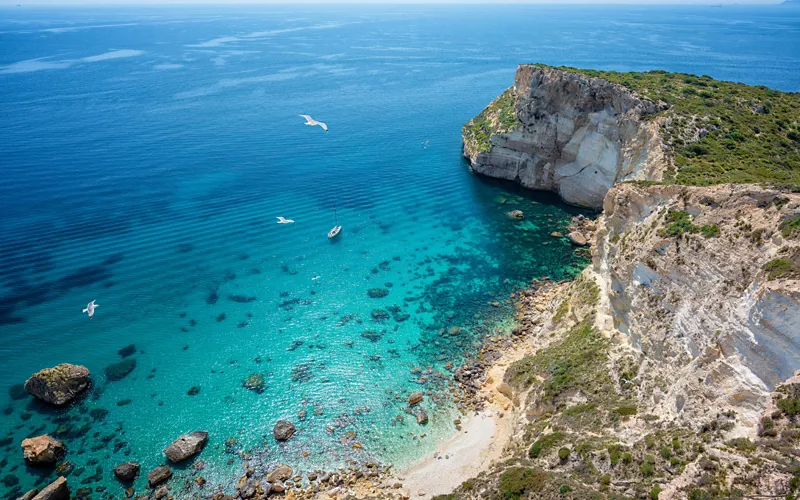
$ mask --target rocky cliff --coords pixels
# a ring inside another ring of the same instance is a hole
[[[655,115],[663,106],[641,98],[623,86],[601,79],[549,67],[521,65],[516,73],[515,85],[464,127],[464,154],[470,161],[472,170],[484,175],[515,181],[530,189],[556,191],[567,203],[599,209],[606,192],[616,183],[627,180],[661,180],[669,164],[660,133],[659,120]]]

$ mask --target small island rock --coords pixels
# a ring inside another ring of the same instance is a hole
[[[114,469],[114,473],[118,480],[125,482],[130,482],[134,481],[139,474],[140,470],[140,465],[135,462],[126,462],[116,466]]]
[[[198,431],[183,435],[178,438],[168,447],[163,452],[171,462],[175,463],[183,461],[201,452],[208,440],[208,433],[204,431]]]
[[[66,452],[66,447],[62,442],[48,435],[47,434],[23,440],[21,444],[23,451],[25,461],[32,465],[52,464],[63,457]]]
[[[70,402],[90,385],[89,370],[83,366],[68,364],[61,364],[51,368],[46,368],[34,374],[26,381],[24,388],[26,392],[43,401],[56,405],[63,405]]]
[[[170,467],[166,465],[160,466],[148,473],[148,478],[149,486],[154,487],[168,480],[172,475],[172,471]]]
[[[292,437],[292,435],[296,432],[296,428],[291,422],[283,420],[279,420],[275,425],[273,431],[273,435],[276,441],[285,441]]]

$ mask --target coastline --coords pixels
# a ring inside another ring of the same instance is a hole
[[[475,397],[486,402],[484,408],[462,418],[461,430],[419,461],[397,473],[396,479],[402,482],[405,494],[410,498],[429,499],[437,495],[449,494],[465,481],[476,476],[502,456],[514,433],[514,423],[518,416],[512,400],[498,390],[508,365],[528,354],[533,346],[528,337],[522,337],[519,341],[507,346],[498,347],[501,356],[488,367],[485,380]]]

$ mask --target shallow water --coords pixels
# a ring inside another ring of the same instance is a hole
[[[460,127],[512,82],[516,63],[533,61],[621,70],[664,68],[797,90],[798,16],[772,9],[652,8],[335,8],[239,7],[225,9],[11,9],[0,18],[1,155],[0,377],[6,390],[43,367],[65,362],[87,365],[95,379],[91,393],[69,409],[55,410],[0,392],[0,478],[8,498],[56,475],[24,467],[18,441],[43,432],[56,433],[69,445],[70,485],[94,489],[96,498],[123,494],[110,469],[124,460],[140,461],[144,473],[164,461],[160,451],[181,433],[204,428],[212,437],[201,457],[209,484],[230,483],[247,459],[264,467],[284,461],[303,470],[340,465],[351,459],[408,465],[453,433],[454,405],[447,395],[452,373],[444,366],[464,359],[483,335],[505,328],[513,311],[504,299],[535,277],[571,278],[588,263],[566,241],[552,238],[577,211],[558,204],[552,196],[520,193],[512,186],[475,178],[460,157]],[[103,370],[122,359],[117,350],[136,345],[136,367],[120,381],[107,381]],[[422,428],[404,410],[409,392],[425,390],[430,423]],[[272,426],[280,417],[294,421],[299,432],[283,446],[272,440]],[[302,125],[301,112],[329,123],[330,133]],[[264,391],[245,390],[243,380],[255,373],[264,375]],[[324,236],[334,224],[334,210],[345,230],[331,242]],[[100,306],[91,322],[79,311],[93,298]],[[512,209],[523,209],[527,220],[517,223],[505,215]],[[296,225],[275,225],[276,215],[296,220]],[[370,298],[372,288],[388,291],[386,297]]]

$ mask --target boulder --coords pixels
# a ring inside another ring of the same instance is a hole
[[[510,212],[508,212],[508,216],[516,220],[523,220],[524,218],[524,213],[520,210],[514,210]]]
[[[590,245],[586,239],[583,234],[579,232],[574,231],[569,233],[568,237],[571,243],[576,246],[584,247]]]
[[[292,468],[288,465],[282,464],[267,474],[266,479],[267,482],[272,483],[282,482],[287,480],[291,478],[293,474]]]
[[[51,483],[34,496],[32,500],[69,500],[70,496],[70,491],[66,479],[62,476]]]
[[[35,489],[29,491],[17,499],[18,500],[32,500],[39,492],[39,490]]]
[[[172,471],[170,467],[166,465],[160,466],[148,473],[148,481],[150,487],[154,487],[163,483],[169,479],[173,475]]]
[[[503,382],[497,387],[497,391],[509,399],[513,399],[513,393],[511,388],[509,384],[505,382]]]
[[[292,437],[292,435],[296,432],[296,428],[291,422],[283,420],[279,420],[275,425],[273,431],[273,435],[276,441],[285,441]]]
[[[264,391],[265,385],[265,378],[263,373],[255,373],[250,375],[244,380],[243,385],[246,389],[253,391],[260,394]]]
[[[163,452],[171,462],[176,463],[183,461],[201,452],[208,440],[208,433],[204,431],[198,431],[183,435],[178,438],[168,447]]]
[[[62,442],[48,435],[47,434],[23,440],[21,444],[25,461],[29,464],[34,465],[52,464],[62,458],[66,452],[66,447]]]
[[[420,409],[416,414],[416,419],[418,424],[420,425],[424,425],[428,423],[428,418],[427,414],[424,410]]]
[[[408,404],[409,406],[413,406],[419,403],[423,400],[423,393],[419,392],[416,392],[411,394],[408,398]]]
[[[68,364],[61,364],[51,368],[46,368],[34,374],[26,381],[24,388],[26,392],[43,401],[56,405],[65,405],[90,386],[89,370],[83,366]]]
[[[139,474],[140,470],[140,465],[135,462],[126,462],[116,466],[113,471],[118,480],[125,482],[133,482]]]

